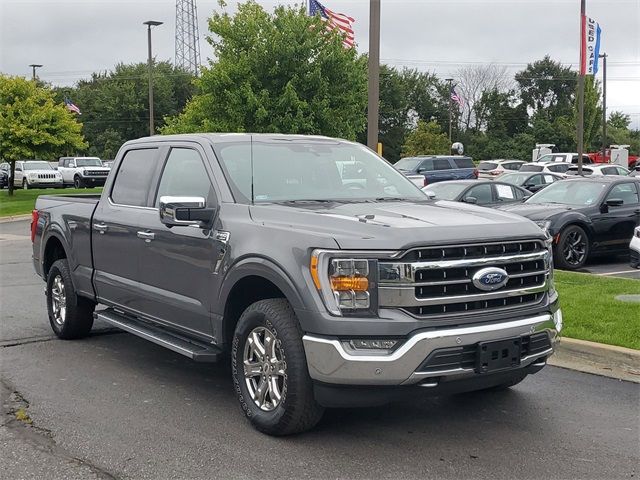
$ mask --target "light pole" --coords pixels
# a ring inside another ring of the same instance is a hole
[[[150,20],[142,23],[148,26],[148,62],[149,84],[148,88],[149,98],[149,129],[150,135],[154,135],[154,112],[153,89],[152,75],[153,71],[152,45],[151,38],[151,27],[156,26],[162,25],[164,22],[154,21]]]
[[[43,65],[41,64],[32,64],[28,65],[32,68],[32,80],[35,81],[36,81],[37,77],[36,76],[36,69],[39,68],[43,67]]]
[[[379,95],[379,80],[380,58],[380,0],[370,0],[370,17],[369,40],[368,75],[368,117],[367,122],[368,128],[367,141],[368,147],[375,151],[378,150]]]
[[[607,67],[607,56],[609,56],[605,53],[598,56],[603,59],[603,100],[602,129],[602,156],[604,161],[606,154],[606,146],[607,140],[606,123],[607,116],[606,97],[606,89],[607,85],[606,81]]]
[[[453,78],[446,78],[448,79],[444,79],[448,82],[448,86],[449,112],[449,142],[451,145],[452,139],[452,115],[453,103],[452,94],[453,82]]]
[[[578,77],[578,92],[577,97],[578,107],[577,130],[577,139],[578,161],[577,165],[578,169],[578,175],[581,176],[583,172],[583,145],[584,123],[584,100],[585,78],[585,72],[584,68],[585,64],[586,47],[585,28],[585,13],[586,9],[585,4],[585,0],[581,0],[580,21],[580,69]]]

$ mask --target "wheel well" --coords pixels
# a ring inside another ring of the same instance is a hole
[[[275,284],[263,277],[257,276],[248,276],[243,278],[234,285],[227,299],[225,307],[222,333],[225,344],[230,346],[235,327],[240,317],[246,308],[257,301],[266,299],[277,298],[287,298],[284,294]]]
[[[47,277],[50,268],[53,263],[57,260],[67,258],[67,256],[63,246],[60,240],[55,237],[51,237],[47,242],[45,249],[44,255],[43,270],[45,278]]]

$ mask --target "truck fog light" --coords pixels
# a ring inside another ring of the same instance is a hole
[[[370,306],[370,297],[368,291],[341,290],[334,292],[335,297],[340,309],[368,309]]]
[[[553,318],[554,322],[557,332],[561,332],[561,331],[563,327],[563,317],[561,309],[559,309],[553,314]]]
[[[350,340],[349,343],[351,347],[357,350],[365,349],[368,350],[389,350],[394,348],[398,344],[398,340],[376,339],[357,339],[353,340]]]

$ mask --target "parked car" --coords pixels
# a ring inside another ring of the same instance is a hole
[[[551,153],[549,154],[543,155],[537,158],[534,162],[538,163],[557,162],[574,163],[574,164],[578,163],[579,154],[575,153]],[[586,154],[582,155],[583,160],[583,164],[590,164],[594,163],[592,159]]]
[[[124,144],[101,195],[39,196],[31,228],[34,268],[46,282],[46,303],[50,323],[56,335],[69,340],[89,334],[94,317],[201,362],[212,362],[229,355],[234,388],[245,416],[258,430],[281,436],[307,430],[319,421],[325,407],[382,404],[399,396],[510,387],[542,368],[553,351],[563,322],[553,281],[548,238],[538,226],[520,216],[467,204],[431,201],[391,165],[360,144],[330,138],[298,135],[201,134],[148,137]],[[362,163],[365,183],[358,189],[343,181],[338,166],[346,158]]]
[[[504,173],[511,171],[518,171],[522,165],[526,163],[526,162],[519,160],[491,160],[487,161],[481,161],[478,165],[478,178],[494,178]]]
[[[628,175],[634,177],[640,177],[640,165],[638,165],[632,169],[629,173]]]
[[[0,189],[2,189],[8,186],[9,182],[8,177],[9,179],[9,176],[7,172],[1,169],[0,170]]]
[[[634,228],[640,224],[640,179],[616,176],[602,176],[598,177],[574,178],[555,183],[527,199],[524,204],[502,207],[506,211],[519,214],[534,221],[553,237],[553,248],[555,265],[562,269],[573,270],[582,268],[589,257],[600,254],[627,253],[629,239],[633,236]]]
[[[478,179],[478,171],[473,162],[472,158],[464,156],[419,156],[417,157],[407,157],[400,160],[394,165],[396,169],[406,175],[422,175],[426,178],[423,182],[423,186],[429,184],[442,181],[468,179]]]
[[[520,187],[521,187],[533,193],[538,191],[553,183],[563,179],[563,177],[559,175],[550,173],[533,173],[524,171],[526,172],[520,172],[508,173],[501,176],[499,181]]]
[[[110,168],[104,166],[99,158],[95,157],[60,157],[57,170],[61,172],[65,185],[73,185],[76,189],[92,186],[103,186],[110,171]]]
[[[587,176],[619,175],[623,175],[624,176],[629,175],[630,171],[623,167],[615,165],[605,164],[594,164],[582,168],[582,175]],[[566,176],[575,176],[579,174],[579,170],[577,166],[573,166],[566,171]]]
[[[633,268],[640,268],[640,226],[635,228],[634,233],[629,246],[630,250],[630,266]]]
[[[530,162],[532,163],[527,163],[521,166],[519,170],[521,172],[535,172],[552,173],[560,176],[564,176],[567,171],[572,165],[572,164],[564,162],[535,162],[537,163]]]
[[[449,181],[436,183],[423,188],[423,190],[428,197],[438,200],[447,200],[475,204],[488,207],[513,203],[520,203],[526,198],[532,194],[529,191],[517,186],[498,181],[482,180],[461,180],[457,181]]]
[[[62,177],[59,172],[55,171],[48,162],[35,160],[15,161],[15,177],[13,180],[14,187],[26,189],[35,188],[63,188]],[[7,172],[7,177],[10,178],[10,165],[7,163],[0,165],[0,169]]]

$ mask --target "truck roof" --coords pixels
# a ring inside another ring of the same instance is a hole
[[[226,142],[240,140],[246,140],[258,138],[268,140],[300,140],[298,141],[307,140],[330,142],[334,143],[339,142],[354,143],[347,140],[318,135],[285,134],[273,133],[208,133],[203,133],[180,134],[166,135],[157,135],[144,137],[126,142],[126,144],[144,143],[152,141],[182,141],[186,140],[197,141],[201,141],[206,140],[214,142]]]

